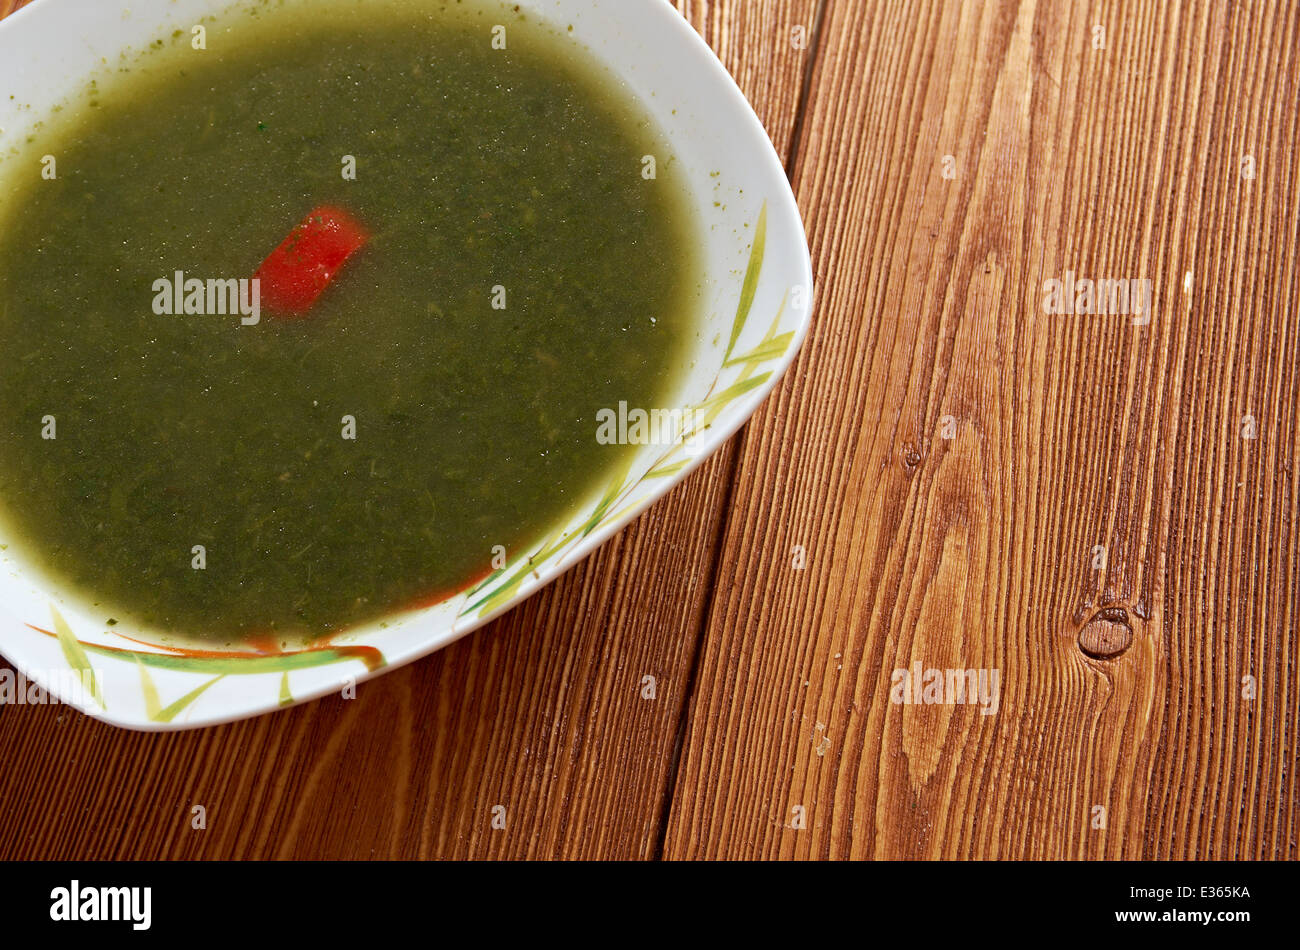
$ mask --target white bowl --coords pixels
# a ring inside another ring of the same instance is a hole
[[[334,692],[442,648],[520,602],[585,557],[713,453],[749,418],[792,362],[809,326],[812,292],[811,262],[798,210],[782,166],[761,124],[724,67],[688,23],[665,0],[628,0],[599,4],[586,0],[519,0],[521,7],[554,24],[573,27],[572,36],[612,70],[659,121],[698,205],[704,233],[705,324],[680,406],[702,411],[708,423],[690,444],[643,446],[628,471],[616,474],[603,495],[575,513],[546,543],[524,551],[505,570],[435,606],[355,629],[318,648],[278,653],[205,651],[152,644],[148,634],[121,624],[110,629],[72,593],[56,590],[23,560],[22,544],[0,534],[0,649],[26,678],[93,717],[142,731],[188,728],[252,716]],[[230,7],[228,0],[132,0],[127,9],[104,0],[40,0],[0,22],[0,154],[24,140],[48,111],[121,55]]]

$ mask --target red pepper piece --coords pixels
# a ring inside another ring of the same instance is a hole
[[[253,276],[260,281],[260,305],[285,316],[299,316],[306,313],[338,273],[345,261],[365,244],[369,236],[357,222],[341,209],[329,206],[321,206],[312,211],[264,261]]]

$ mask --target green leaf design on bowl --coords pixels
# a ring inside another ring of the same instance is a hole
[[[732,354],[749,321],[763,267],[767,233],[767,205],[765,201],[759,215],[737,309],[720,369],[704,399],[692,407],[697,422],[635,481],[629,479],[633,458],[619,465],[600,499],[583,522],[566,532],[553,535],[534,554],[494,572],[468,590],[458,617],[476,613],[481,617],[506,604],[537,569],[605,525],[615,523],[645,499],[631,499],[637,487],[649,481],[675,476],[691,463],[691,458],[678,458],[687,439],[713,423],[728,405],[771,379],[772,371],[760,371],[763,364],[783,358],[795,336],[794,332],[776,333],[790,298],[786,294],[763,340],[743,355]],[[28,624],[28,628],[57,639],[67,663],[84,677],[97,704],[107,710],[104,696],[89,660],[91,653],[135,664],[139,670],[141,692],[149,721],[168,724],[226,675],[251,675],[280,672],[278,706],[293,704],[288,672],[358,659],[372,672],[387,665],[383,652],[369,645],[326,646],[276,654],[182,650],[160,652],[112,647],[79,640],[56,608],[51,604],[54,631]],[[211,674],[210,678],[164,707],[149,668]],[[725,371],[740,367],[740,373],[722,390],[715,392]]]

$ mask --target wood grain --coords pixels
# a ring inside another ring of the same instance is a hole
[[[695,647],[711,582],[719,523],[732,466],[732,445],[596,555],[508,616],[433,657],[361,686],[356,700],[329,699],[256,720],[192,733],[151,737],[119,731],[56,707],[0,707],[0,756],[23,767],[0,770],[0,858],[87,858],[650,857],[656,848]],[[785,150],[793,132],[808,53],[788,41],[793,23],[813,22],[816,3],[740,0],[706,3],[691,0],[681,6],[755,102],[779,150]],[[205,807],[207,830],[191,829],[191,808]],[[645,675],[656,677],[656,699],[640,698]],[[492,830],[493,808],[505,807],[506,829]]]
[[[830,7],[795,170],[796,192],[810,216],[820,290],[816,327],[791,381],[746,434],[665,843],[669,857],[791,857],[1294,858],[1298,855],[1296,622],[1300,593],[1296,534],[1298,196],[1295,184],[1300,13],[1292,3],[961,3],[909,1]],[[1155,297],[1150,326],[1116,315],[1044,315],[1043,282],[1068,270],[1080,276],[1151,278]],[[919,661],[927,668],[998,668],[1001,708],[891,703],[891,672]],[[1130,626],[1133,645],[1108,661],[1086,656],[1078,637],[1090,622]],[[807,548],[806,569],[792,569],[792,546]],[[1243,179],[1242,155],[1255,156],[1257,177]],[[1257,439],[1243,439],[1245,415],[1257,420]],[[1105,568],[1094,569],[1094,545],[1106,546]]]
[[[354,702],[332,699],[232,726],[156,738],[117,731],[55,707],[0,708],[0,857],[807,857],[1300,858],[1297,477],[1299,188],[1300,10],[1288,2],[954,2],[950,0],[683,0],[678,4],[736,75],[788,162],[813,245],[818,291],[814,330],[794,369],[745,431],[714,460],[592,558],[505,618],[438,655],[363,686]],[[1152,319],[1042,312],[1044,281],[1074,275],[1152,280]],[[999,708],[891,703],[891,674],[911,666],[999,671]],[[206,805],[208,830],[190,829],[191,805]],[[645,674],[657,677],[657,700],[639,698]],[[493,806],[507,807],[507,829],[490,830]],[[793,27],[806,25],[811,47],[794,48]]]

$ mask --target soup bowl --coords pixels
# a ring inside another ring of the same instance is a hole
[[[632,94],[662,127],[697,210],[704,281],[698,340],[673,405],[691,425],[676,442],[641,445],[545,538],[494,566],[493,572],[436,604],[369,623],[303,647],[210,649],[134,628],[127,619],[111,626],[74,591],[60,589],[26,559],[23,542],[0,531],[0,650],[19,672],[0,681],[0,700],[19,703],[56,699],[108,723],[140,730],[182,729],[237,720],[353,688],[367,679],[440,649],[519,603],[581,560],[689,474],[744,424],[789,367],[808,329],[812,300],[812,268],[800,216],[780,160],[755,114],[722,64],[678,12],[663,0],[595,4],[587,0],[518,0],[522,9],[562,28]],[[0,154],[27,140],[44,117],[122,56],[201,21],[216,26],[241,6],[218,0],[132,0],[128,8],[97,0],[39,0],[0,22]]]

